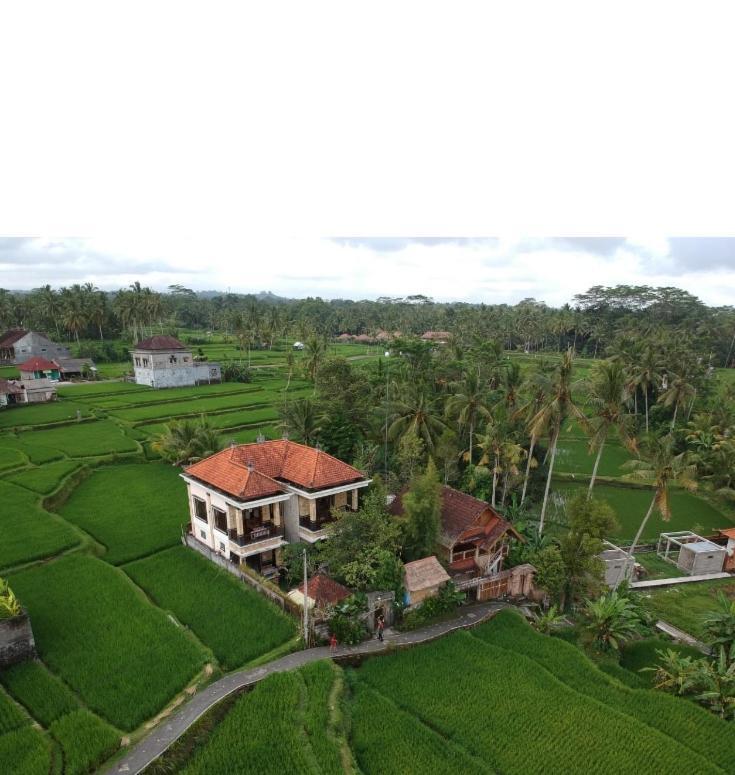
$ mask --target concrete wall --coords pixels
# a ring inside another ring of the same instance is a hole
[[[0,620],[0,668],[32,658],[36,655],[35,645],[28,613],[24,610],[21,615],[8,619]]]

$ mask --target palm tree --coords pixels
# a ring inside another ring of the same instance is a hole
[[[531,389],[531,396],[528,401],[519,408],[514,414],[514,418],[522,418],[530,428],[532,420],[544,404],[546,395],[552,384],[544,372],[539,370],[530,379],[528,384]],[[531,469],[536,463],[533,453],[538,437],[531,431],[530,436],[530,442],[520,504],[523,505],[525,498]]]
[[[321,428],[316,406],[310,398],[303,398],[290,401],[285,404],[281,411],[281,418],[280,427],[296,440],[308,445],[313,445]]]
[[[478,419],[490,417],[490,411],[486,402],[486,397],[476,373],[472,371],[465,374],[464,380],[460,388],[460,392],[451,397],[447,403],[447,415],[457,417],[460,431],[463,427],[467,426],[469,430],[469,464],[473,465],[474,432]]]
[[[500,463],[505,435],[501,424],[497,422],[493,422],[487,424],[485,433],[480,438],[479,445],[483,453],[479,463],[480,466],[485,466],[492,465],[492,489],[491,504],[494,508],[496,504],[497,481],[498,475],[501,471],[501,467]]]
[[[447,427],[437,414],[434,401],[430,399],[424,391],[413,389],[408,395],[401,400],[393,401],[390,412],[393,419],[388,428],[388,436],[392,441],[408,434],[413,433],[422,439],[428,451],[434,451],[436,440]]]
[[[646,437],[642,451],[642,459],[630,461],[623,465],[632,470],[631,476],[653,483],[654,490],[652,500],[629,549],[629,553],[632,557],[649,519],[654,510],[658,511],[664,521],[669,521],[671,514],[669,495],[669,486],[675,483],[690,491],[697,489],[696,468],[687,461],[685,453],[675,454],[673,437],[668,434],[662,437],[650,436]]]
[[[537,630],[543,634],[549,635],[554,629],[563,624],[565,619],[564,614],[560,612],[556,605],[551,605],[546,612],[534,614],[534,618],[532,624]]]
[[[697,390],[682,376],[674,376],[670,386],[660,395],[658,402],[667,408],[674,407],[674,411],[671,423],[671,430],[673,431],[676,421],[679,407],[689,401],[694,399]]]
[[[632,378],[635,385],[640,386],[644,398],[645,414],[645,432],[649,433],[649,394],[651,386],[657,383],[660,378],[660,373],[658,360],[654,348],[649,345],[644,350],[639,362],[633,365],[632,370]]]
[[[540,438],[542,434],[548,430],[550,438],[550,459],[538,530],[543,531],[545,515],[559,437],[563,422],[568,418],[575,418],[586,428],[588,423],[586,418],[573,402],[572,393],[573,351],[569,347],[556,369],[553,379],[551,389],[542,406],[530,422],[529,430],[532,437]]]
[[[591,382],[588,403],[595,409],[595,417],[591,424],[592,434],[589,444],[590,452],[598,451],[588,489],[588,499],[592,494],[599,465],[606,440],[611,429],[616,428],[623,443],[630,451],[635,451],[635,441],[630,432],[630,416],[625,410],[628,399],[627,378],[622,364],[618,361],[608,361],[597,364],[596,371]]]
[[[198,420],[186,419],[171,422],[163,433],[159,434],[153,442],[153,448],[166,460],[174,465],[189,464],[210,456],[218,451],[221,447],[221,439],[219,433],[203,414]]]
[[[637,609],[627,597],[619,595],[617,591],[612,591],[595,600],[587,600],[584,609],[584,614],[587,621],[585,627],[592,637],[594,643],[600,651],[618,650],[622,644],[636,634],[640,626]]]
[[[308,377],[314,384],[314,391],[316,394],[316,386],[318,370],[321,365],[326,354],[326,344],[323,338],[319,337],[314,333],[307,340],[305,344],[304,361],[304,367]]]

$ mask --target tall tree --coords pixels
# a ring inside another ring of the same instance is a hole
[[[473,465],[474,436],[478,421],[489,417],[490,413],[485,392],[482,387],[480,380],[476,372],[470,370],[464,374],[464,379],[459,387],[459,391],[447,401],[447,414],[451,417],[456,417],[459,424],[460,433],[465,426],[469,429],[469,464]]]
[[[404,554],[407,560],[416,560],[435,554],[439,537],[441,514],[441,487],[433,460],[429,459],[426,471],[415,478],[402,497],[404,516]]]

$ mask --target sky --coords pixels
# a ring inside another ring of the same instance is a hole
[[[270,291],[280,296],[367,299],[423,294],[437,300],[514,304],[529,296],[555,307],[571,301],[573,296],[593,286],[625,284],[680,287],[714,306],[735,304],[735,237],[623,238],[595,237],[549,238],[416,238],[390,237],[276,238],[228,235],[221,238],[76,238],[0,238],[0,287],[21,291],[47,284],[53,287],[89,282],[105,290],[115,290],[136,280],[159,291],[174,283],[194,289],[242,292]]]

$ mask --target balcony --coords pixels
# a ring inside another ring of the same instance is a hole
[[[242,535],[238,535],[236,529],[230,529],[228,532],[229,540],[237,546],[244,547],[256,543],[274,538],[284,537],[285,533],[285,526],[277,526],[271,523],[265,524],[245,531]]]

